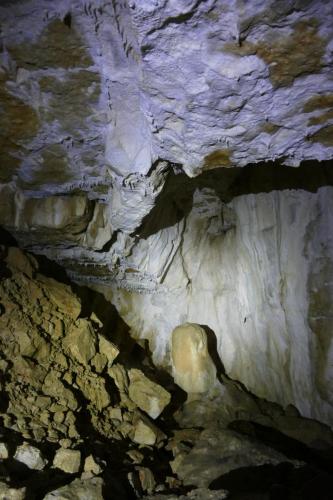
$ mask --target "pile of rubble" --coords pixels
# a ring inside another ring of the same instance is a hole
[[[287,464],[289,475],[305,469],[311,479],[319,477],[328,466],[327,455],[333,444],[333,434],[327,426],[301,418],[295,407],[284,410],[279,406],[256,398],[221,373],[205,392],[188,398],[170,379],[162,385],[148,358],[140,366],[121,356],[121,348],[115,342],[115,332],[106,333],[101,319],[93,312],[86,318],[80,299],[70,286],[40,273],[37,259],[13,247],[0,247],[0,498],[16,499],[68,499],[151,498],[162,499],[184,498],[221,499],[230,496],[220,479],[244,468]],[[288,446],[274,446],[263,437],[262,429],[271,429],[284,439],[298,443],[301,448],[293,454]],[[191,330],[204,340],[204,334],[197,326],[185,326],[187,353],[174,353],[182,369],[189,360]],[[200,379],[190,378],[201,386],[205,374],[203,370]],[[209,372],[212,379],[213,368],[210,360]],[[182,385],[182,376],[174,377]]]

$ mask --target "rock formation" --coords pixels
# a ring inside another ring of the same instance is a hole
[[[208,345],[206,333],[203,328],[198,325],[187,323],[176,328],[172,331],[171,348],[171,355],[174,381],[188,394],[207,393],[214,387],[216,378],[216,369],[208,351]]]
[[[169,335],[176,326],[188,321],[208,326],[216,333],[218,352],[229,375],[242,381],[252,392],[285,405],[294,404],[305,415],[332,423],[331,317],[332,311],[332,171],[330,161],[332,157],[332,9],[328,1],[249,2],[209,1],[70,1],[27,0],[1,3],[2,37],[0,98],[4,112],[0,125],[0,222],[24,248],[58,261],[75,281],[97,287],[115,305],[135,337],[149,339],[155,363],[170,368]]]
[[[313,448],[331,439],[326,426],[333,424],[332,316],[333,312],[333,83],[333,12],[330,0],[237,1],[221,0],[4,0],[0,4],[0,356],[1,425],[10,435],[0,441],[0,460],[6,461],[9,478],[16,466],[28,480],[19,483],[0,478],[0,494],[12,498],[32,495],[77,496],[86,487],[98,499],[118,474],[126,486],[118,488],[116,495],[178,495],[185,498],[213,497],[211,486],[201,477],[190,491],[185,464],[191,462],[206,446],[215,421],[225,430],[234,420],[246,420],[246,431],[261,441],[262,425]],[[88,438],[116,443],[115,475],[105,472],[103,457],[87,445]],[[37,472],[17,460],[27,445],[29,460],[40,452],[44,468]],[[71,474],[52,465],[63,453],[66,471],[72,451],[78,458]],[[33,484],[34,474],[51,478],[53,471],[56,479],[48,491]],[[191,437],[169,442],[177,427],[195,431]],[[213,478],[223,499],[226,482]],[[201,441],[195,430],[206,428]],[[156,459],[159,465],[153,471],[149,464]],[[103,476],[103,484],[90,475]],[[272,478],[277,471],[270,461]]]
[[[78,500],[109,498],[109,487],[117,499],[158,498],[161,492],[168,498],[226,498],[230,495],[223,481],[232,472],[269,466],[272,478],[266,487],[269,492],[282,463],[293,476],[296,486],[289,485],[286,478],[280,479],[286,491],[294,492],[306,482],[307,473],[318,484],[331,465],[330,453],[333,446],[333,433],[329,427],[312,420],[302,418],[296,408],[290,407],[286,409],[250,394],[220,371],[209,355],[207,334],[200,325],[188,324],[177,327],[173,333],[173,352],[175,380],[188,394],[181,391],[171,378],[152,365],[149,352],[134,342],[130,348],[122,343],[114,331],[108,330],[108,338],[97,308],[92,312],[84,302],[85,289],[42,275],[39,260],[17,248],[1,246],[0,315],[0,473],[5,482],[0,482],[0,494],[5,498],[32,500],[58,498]],[[275,442],[274,433],[279,436],[279,445]],[[96,305],[102,296],[95,295]],[[260,488],[260,481],[251,488]]]

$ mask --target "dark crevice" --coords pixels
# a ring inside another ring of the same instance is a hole
[[[45,276],[52,278],[64,284],[71,286],[72,284],[69,278],[65,269],[54,261],[49,259],[43,255],[39,254],[33,254],[38,263],[38,271]]]
[[[69,28],[71,28],[72,21],[72,17],[70,12],[69,12],[64,16],[63,21],[63,23]]]
[[[276,429],[253,422],[240,420],[236,420],[229,424],[229,428],[237,432],[255,439],[276,450],[291,459],[296,459],[307,462],[310,466],[316,467],[326,472],[330,473],[332,468],[332,461],[333,459],[332,450],[320,450],[309,447],[303,443],[283,433]]]
[[[155,206],[145,218],[140,228],[136,233],[139,237],[146,238],[165,228],[172,226],[188,215],[192,208],[194,190],[208,188],[213,189],[221,200],[226,203],[239,196],[251,194],[268,193],[273,191],[294,190],[303,190],[309,192],[316,192],[320,187],[333,185],[333,160],[320,162],[316,161],[305,161],[297,168],[280,165],[276,162],[271,162],[254,164],[241,168],[221,168],[207,171],[194,178],[190,178],[184,173],[176,173],[170,171],[163,190],[157,198]]]
[[[6,230],[1,226],[0,227],[0,245],[10,246],[13,247],[17,247],[18,245],[17,241],[16,240],[10,232]]]
[[[231,492],[227,499],[234,500],[314,500],[331,500],[331,476],[313,467],[306,465],[297,469],[290,463],[285,462],[278,465],[265,465],[254,467],[245,467],[234,470],[214,480],[210,485],[210,489],[216,490],[225,489]]]

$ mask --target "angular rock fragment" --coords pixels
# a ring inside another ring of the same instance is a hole
[[[118,363],[108,368],[108,374],[114,381],[119,391],[121,400],[121,406],[126,408],[133,411],[136,407],[135,403],[129,398],[128,393],[129,381],[127,372],[124,366]]]
[[[143,461],[144,457],[144,455],[137,450],[135,449],[127,451],[127,454],[130,458],[134,464],[139,464]]]
[[[94,357],[93,357],[91,361],[91,365],[94,367],[96,372],[100,374],[101,373],[102,373],[108,361],[105,355],[100,353],[96,353]]]
[[[138,475],[142,490],[147,493],[150,494],[154,491],[156,484],[156,482],[154,476],[152,472],[149,468],[145,467],[136,467],[136,471],[138,472]]]
[[[100,353],[105,355],[107,359],[108,365],[110,368],[117,357],[119,353],[119,350],[117,346],[101,335],[99,337],[99,351]]]
[[[84,480],[80,479],[76,479],[69,484],[51,492],[46,495],[43,500],[55,500],[53,499],[62,500],[106,500],[102,492],[104,483],[102,478],[93,478]]]
[[[79,450],[74,450],[63,448],[59,448],[56,453],[53,462],[53,466],[64,471],[64,472],[74,474],[78,472],[80,468],[81,462],[81,454]]]
[[[36,260],[32,255],[24,253],[22,250],[16,247],[8,247],[6,256],[5,260],[8,266],[17,271],[23,273],[30,278],[32,278],[34,273],[38,268],[38,264]]]
[[[106,407],[110,404],[110,397],[105,387],[105,382],[103,378],[99,377],[94,374],[76,378],[76,382],[85,397],[94,404],[99,411]]]
[[[158,417],[169,403],[171,399],[170,393],[158,384],[153,382],[149,379],[138,369],[131,369],[128,373],[130,382],[128,390],[128,394],[132,401],[136,403],[139,408],[147,413],[150,417],[154,419]]]
[[[63,402],[65,406],[73,410],[77,409],[78,405],[77,401],[72,391],[66,387],[60,379],[61,377],[61,373],[54,370],[51,370],[49,374],[45,378],[43,386],[43,390],[44,394],[51,396],[57,399],[59,403]]]
[[[45,465],[47,464],[47,460],[43,458],[41,451],[37,448],[25,442],[23,445],[17,447],[14,457],[14,459],[24,464],[31,469],[40,470],[44,469]]]
[[[134,424],[134,430],[133,441],[139,444],[146,445],[154,445],[160,442],[165,436],[163,432],[144,415],[139,415]]]
[[[84,464],[84,472],[87,473],[91,473],[96,476],[102,473],[103,469],[96,461],[93,455],[88,455],[90,456],[86,457]]]
[[[84,366],[87,366],[90,360],[92,359],[96,352],[95,345],[95,335],[91,324],[86,320],[80,319],[76,321],[76,323],[71,325],[63,341],[64,348],[69,354],[73,358]]]
[[[18,489],[9,487],[6,483],[2,482],[0,482],[0,499],[3,500],[26,500],[26,488],[20,488]]]
[[[6,443],[2,443],[1,441],[0,446],[0,460],[7,459],[9,457],[9,453],[8,446]]]
[[[38,274],[38,283],[43,286],[43,291],[46,296],[47,300],[46,305],[53,304],[62,316],[69,316],[72,320],[76,320],[80,314],[81,310],[81,304],[79,300],[76,296],[71,290],[69,286],[59,282],[52,278],[45,276],[41,274]]]

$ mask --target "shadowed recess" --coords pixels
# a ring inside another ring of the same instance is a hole
[[[206,171],[194,178],[189,178],[185,173],[177,174],[170,172],[163,190],[157,199],[154,207],[144,220],[140,229],[137,233],[141,238],[146,238],[167,227],[171,227],[188,215],[192,208],[194,190],[208,188],[215,190],[216,194],[224,202],[228,204],[234,197],[251,194],[268,193],[273,191],[292,190],[302,190],[315,193],[320,187],[333,185],[333,160],[320,162],[316,161],[305,161],[297,168],[281,165],[275,162],[253,164],[242,168],[222,168]]]

